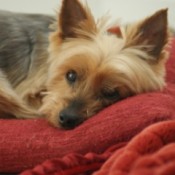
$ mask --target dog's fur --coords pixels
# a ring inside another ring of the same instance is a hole
[[[62,6],[57,20],[53,24],[51,29],[47,28],[53,21],[52,16],[17,14],[1,11],[0,16],[0,40],[1,38],[0,51],[1,84],[0,91],[0,109],[1,115],[28,118],[39,116],[44,116],[55,126],[60,126],[66,128],[72,128],[93,115],[103,108],[111,104],[129,96],[151,91],[162,90],[165,85],[165,63],[167,59],[166,46],[168,42],[167,19],[167,10],[161,10],[149,17],[139,22],[125,26],[120,29],[121,33],[107,32],[109,26],[105,25],[108,19],[104,17],[96,22],[87,6],[84,7],[78,0],[63,0]]]

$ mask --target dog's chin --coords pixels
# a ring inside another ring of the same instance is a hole
[[[80,118],[79,120],[71,122],[67,124],[61,123],[59,120],[59,116],[58,118],[59,114],[58,116],[52,115],[53,114],[46,112],[48,113],[44,112],[46,113],[42,113],[43,118],[47,120],[52,127],[53,125],[53,127],[62,129],[67,130],[71,130],[76,128],[84,122],[85,120],[84,118]]]
[[[81,121],[81,122],[74,124],[76,125],[72,124],[68,126],[65,126],[58,123],[58,126],[57,127],[62,129],[65,130],[72,130],[78,127],[79,125],[80,127],[80,123],[81,124],[85,121]]]
[[[58,128],[64,130],[72,130],[76,128],[82,124],[85,120],[82,120],[75,123],[71,123],[68,125],[61,124],[58,120],[57,122],[51,121],[49,119],[49,123],[56,128]]]

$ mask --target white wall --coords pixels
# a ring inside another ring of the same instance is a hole
[[[175,0],[86,0],[87,2],[90,6],[92,10],[95,17],[98,17],[109,11],[112,17],[112,19],[116,19],[121,18],[124,23],[127,22],[131,22],[145,17],[149,15],[162,8],[169,8],[169,22],[175,29]],[[0,0],[0,9],[2,9],[21,12],[34,13],[41,13],[54,14],[58,7],[61,2],[61,0]]]

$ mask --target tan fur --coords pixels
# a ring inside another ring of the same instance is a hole
[[[77,97],[86,101],[86,104],[80,113],[86,118],[91,116],[104,107],[114,102],[112,101],[97,97],[99,92],[103,89],[111,90],[116,89],[119,91],[122,99],[128,96],[149,91],[160,90],[165,86],[164,75],[165,77],[165,64],[167,57],[163,46],[162,52],[160,54],[161,59],[155,58],[160,61],[153,63],[149,63],[149,60],[154,59],[152,56],[142,50],[140,45],[130,45],[129,43],[137,37],[137,29],[141,22],[130,26],[130,29],[124,29],[123,33],[125,37],[119,38],[113,35],[106,35],[104,31],[108,31],[105,27],[106,21],[100,21],[94,28],[94,20],[88,17],[85,21],[81,22],[79,28],[74,31],[81,34],[74,38],[68,38],[67,42],[57,43],[54,41],[58,41],[59,32],[63,32],[59,30],[52,34],[50,38],[50,58],[51,62],[47,84],[49,94],[45,100],[45,104],[41,109],[44,113],[54,125],[57,125],[58,120],[57,118],[60,111],[68,106],[71,100]],[[67,71],[72,70],[70,69],[76,70],[77,74],[81,77],[74,90],[65,79],[65,75]],[[91,17],[90,11],[85,9],[86,13]],[[146,41],[142,44],[145,45]],[[149,47],[151,46],[147,45],[145,46]],[[53,112],[55,108],[56,112]]]
[[[54,31],[50,34],[49,56],[45,55],[41,66],[38,71],[34,72],[22,83],[16,89],[17,93],[22,92],[21,97],[33,108],[38,109],[40,114],[44,116],[55,126],[60,126],[59,120],[60,112],[71,106],[73,102],[77,103],[76,115],[81,117],[80,122],[90,117],[105,107],[129,96],[157,90],[162,90],[165,85],[165,63],[168,57],[165,49],[168,39],[167,24],[162,30],[164,34],[160,48],[161,51],[155,56],[154,51],[150,51],[154,45],[149,45],[149,35],[146,41],[140,32],[140,26],[147,28],[147,23],[152,20],[157,20],[156,14],[144,20],[126,27],[121,27],[121,36],[107,33],[108,28],[105,17],[96,23],[88,7],[84,7],[76,0],[64,0],[58,21],[54,25]],[[66,78],[66,74],[73,69],[77,74],[77,81],[71,85]],[[105,96],[114,91],[118,93],[119,97],[112,99]],[[78,19],[66,19],[66,16],[71,16],[70,13]],[[166,17],[166,10],[163,10],[158,13]],[[73,8],[81,10],[77,15]],[[65,25],[67,25],[68,30],[65,32]],[[155,41],[151,39],[151,43],[154,43]],[[69,13],[66,9],[70,9]],[[163,23],[164,21],[157,22]]]

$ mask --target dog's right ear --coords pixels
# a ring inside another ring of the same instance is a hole
[[[155,59],[153,60],[158,60],[162,52],[162,51],[168,42],[168,33],[167,14],[167,9],[164,9],[157,12],[156,13],[137,24],[133,26],[132,27],[130,31],[128,32],[126,40],[126,47],[139,46],[150,46],[148,47],[142,47],[142,50],[146,53],[150,55]]]
[[[59,15],[59,19],[60,35],[62,39],[70,38],[74,38],[78,36],[78,30],[87,30],[87,33],[90,28],[94,28],[95,24],[94,20],[88,9],[85,9],[78,0],[63,0],[63,2],[60,14]]]

